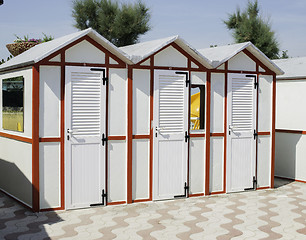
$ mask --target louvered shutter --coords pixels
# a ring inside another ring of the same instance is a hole
[[[101,117],[101,73],[89,72],[71,72],[71,116],[73,135],[84,136],[100,136],[101,134],[100,130],[101,122],[100,123]]]
[[[182,133],[184,130],[184,103],[184,96],[185,80],[184,76],[160,75],[159,78],[159,120],[160,130],[161,134],[173,134]]]
[[[253,131],[254,128],[253,123],[253,116],[254,106],[253,102],[254,98],[254,87],[253,78],[233,78],[232,81],[232,124],[235,132],[244,131]]]

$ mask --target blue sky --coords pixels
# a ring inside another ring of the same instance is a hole
[[[238,6],[245,8],[248,0],[167,0],[143,0],[151,10],[151,24],[152,30],[140,38],[141,42],[175,35],[179,35],[196,48],[204,48],[208,47],[212,44],[223,45],[229,44],[234,42],[230,32],[225,27],[222,20],[226,19],[229,13],[234,12]],[[71,15],[72,9],[72,0],[4,0],[4,4],[0,6],[0,60],[9,56],[8,52],[5,45],[12,42],[16,39],[15,34],[21,37],[25,35],[36,38],[42,37],[42,33],[58,37],[77,31],[73,26],[74,22]],[[281,50],[287,50],[290,57],[306,56],[306,0],[259,0],[262,16],[269,19],[279,41]],[[124,0],[131,3],[134,0]]]

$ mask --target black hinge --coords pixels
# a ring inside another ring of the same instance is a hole
[[[101,203],[91,204],[89,205],[92,206],[97,206],[106,205],[107,203],[107,194],[103,188],[102,192],[101,197],[102,195],[102,202]]]
[[[102,71],[103,73],[103,78],[102,76],[103,84],[104,86],[108,81],[108,77],[106,77],[105,69],[99,68],[90,68],[91,71]]]
[[[256,89],[258,87],[258,83],[256,75],[246,75],[246,77],[250,77],[254,78],[254,88]]]
[[[254,140],[258,137],[258,134],[254,128],[254,134],[253,132]]]
[[[243,189],[246,191],[255,190],[257,189],[257,180],[255,176],[253,176],[253,188],[247,188]]]
[[[185,142],[187,142],[190,138],[190,134],[189,136],[186,130],[185,133]]]
[[[108,138],[107,137],[103,132],[102,136],[102,140],[101,138],[102,142],[102,146],[103,146],[106,144],[104,143],[108,141]]]
[[[185,182],[184,187],[184,195],[180,195],[174,196],[174,198],[178,198],[187,197],[189,196],[189,185],[188,187],[187,182]]]
[[[179,74],[187,75],[186,76],[186,86],[187,88],[189,83],[190,85],[190,80],[188,76],[189,76],[188,72],[182,72],[178,71],[174,73]]]

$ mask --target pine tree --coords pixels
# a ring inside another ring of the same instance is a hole
[[[137,43],[140,35],[144,34],[150,30],[149,22],[150,18],[149,8],[146,7],[145,4],[140,1],[134,4],[122,3],[114,2],[110,0],[73,0],[73,8],[72,15],[75,20],[75,27],[81,30],[91,27],[111,42],[118,47]]]
[[[228,21],[224,21],[228,29],[233,31],[233,36],[236,43],[240,43],[250,41],[265,54],[270,58],[273,59],[279,58],[279,44],[275,36],[275,32],[271,30],[271,25],[268,20],[263,19],[259,14],[259,10],[258,1],[256,0],[253,2],[249,1],[246,10],[242,11],[238,8],[235,13],[229,15]]]

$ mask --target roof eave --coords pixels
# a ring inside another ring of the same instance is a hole
[[[30,61],[28,62],[27,62],[19,64],[6,67],[5,67],[1,69],[0,68],[0,73],[3,73],[9,71],[18,69],[27,67],[32,66],[35,64],[35,61]]]

